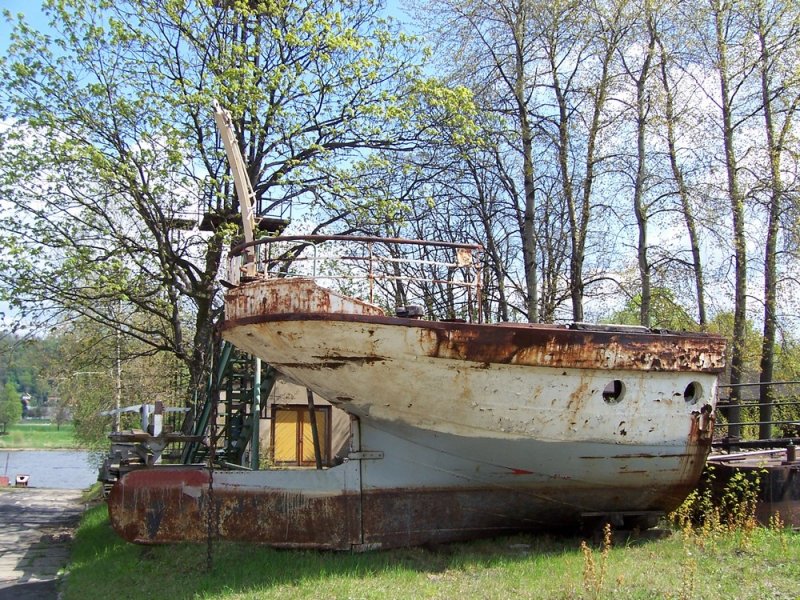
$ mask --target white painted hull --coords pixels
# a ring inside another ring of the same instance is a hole
[[[361,549],[445,542],[523,530],[574,526],[593,518],[613,518],[619,523],[641,526],[678,505],[697,483],[710,446],[718,374],[723,368],[724,342],[715,336],[667,334],[628,329],[446,323],[387,317],[376,307],[321,289],[309,280],[266,280],[240,286],[227,295],[223,336],[237,347],[255,355],[354,416],[351,448],[343,464],[321,471],[215,472],[212,479],[207,471],[187,468],[161,473],[151,470],[128,473],[114,488],[109,504],[113,527],[129,541],[149,543],[206,539],[209,506],[213,505],[221,538],[251,540],[276,546]]]
[[[415,325],[326,321],[277,321],[244,325],[226,331],[225,337],[239,348],[258,356],[343,409],[360,417],[400,423],[407,426],[467,437],[512,439],[517,438],[564,442],[597,441],[631,445],[686,445],[694,414],[705,404],[713,404],[716,393],[715,373],[636,370],[581,369],[478,362],[428,356]],[[625,384],[625,395],[617,404],[604,401],[603,389],[616,378]],[[689,403],[684,398],[685,387],[694,382],[703,391]]]

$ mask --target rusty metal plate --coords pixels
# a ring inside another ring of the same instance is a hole
[[[281,489],[241,489],[231,485],[213,485],[207,469],[188,468],[184,469],[146,469],[128,473],[112,489],[108,502],[111,523],[118,535],[131,542],[150,544],[190,541],[200,542],[208,539],[209,533],[215,539],[258,542],[279,547],[309,547],[335,549],[347,549],[360,542],[359,504],[357,495],[343,492],[329,495],[316,495]]]

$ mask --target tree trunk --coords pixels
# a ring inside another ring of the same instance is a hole
[[[523,48],[525,33],[525,12],[521,3],[515,26],[515,74],[514,91],[520,123],[523,159],[524,219],[522,237],[523,254],[527,293],[527,310],[529,322],[539,322],[538,303],[538,267],[535,228],[534,220],[535,216],[536,200],[533,155],[533,134],[529,119],[525,94],[526,75]]]
[[[650,315],[651,293],[650,270],[647,254],[647,243],[648,210],[644,200],[646,177],[646,144],[645,137],[648,112],[646,86],[655,45],[655,38],[652,17],[648,11],[646,16],[649,39],[648,49],[639,75],[636,79],[637,163],[637,168],[634,192],[634,210],[637,223],[638,235],[637,254],[641,288],[640,324],[649,328],[651,319]]]
[[[723,123],[723,139],[728,190],[733,222],[734,265],[735,271],[734,316],[731,361],[730,382],[732,386],[730,395],[731,407],[729,413],[730,421],[736,423],[741,421],[740,388],[736,385],[743,382],[746,321],[746,300],[747,284],[746,243],[744,229],[744,202],[739,186],[737,160],[734,145],[734,130],[732,112],[732,101],[727,60],[727,44],[725,40],[724,7],[714,6],[715,32],[716,36],[717,68],[720,80],[721,108]],[[734,437],[740,436],[740,426],[734,425],[729,428],[729,436]]]
[[[569,130],[569,112],[564,91],[561,85],[558,71],[557,58],[557,49],[555,41],[551,40],[548,50],[549,61],[552,72],[553,88],[558,108],[558,161],[562,190],[567,206],[570,225],[571,258],[570,265],[570,286],[573,317],[573,321],[580,322],[584,320],[583,305],[583,254],[580,249],[584,242],[583,238],[586,230],[578,213],[576,205],[568,159],[568,155],[570,143]]]
[[[555,39],[550,39],[547,48],[549,65],[552,72],[552,84],[558,108],[558,161],[562,190],[567,207],[570,229],[571,256],[570,260],[569,279],[573,318],[576,323],[584,320],[583,298],[584,294],[583,268],[585,257],[586,239],[591,212],[591,196],[596,158],[596,142],[600,127],[600,121],[607,94],[610,62],[616,46],[615,42],[605,48],[600,79],[595,90],[592,120],[587,136],[587,146],[584,169],[583,193],[579,205],[575,196],[570,167],[568,159],[571,143],[569,132],[570,120],[570,110],[566,97],[567,91],[561,84],[558,69],[557,54],[558,50]]]
[[[667,69],[668,62],[667,54],[661,41],[656,37],[660,50],[661,66],[661,79],[665,95],[666,129],[669,160],[672,173],[676,183],[684,221],[686,225],[692,255],[695,289],[697,300],[698,322],[702,330],[707,329],[707,316],[706,312],[703,267],[700,252],[699,238],[697,232],[694,213],[689,196],[689,192],[681,169],[678,163],[676,144],[674,104],[673,90],[670,84]]]
[[[768,40],[768,27],[764,20],[763,6],[759,6],[757,18],[757,30],[760,51],[759,69],[769,164],[769,186],[770,196],[768,224],[764,260],[764,300],[763,335],[760,365],[760,391],[759,395],[760,413],[759,438],[768,439],[772,437],[773,409],[776,396],[774,388],[769,385],[773,380],[777,323],[777,268],[776,264],[778,239],[784,191],[784,187],[781,172],[781,152],[787,135],[791,126],[793,114],[797,104],[792,104],[786,115],[783,128],[777,134],[772,99],[775,92],[772,88],[770,77],[771,66],[775,59]]]

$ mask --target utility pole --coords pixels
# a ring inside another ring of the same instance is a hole
[[[116,384],[115,407],[113,426],[113,432],[118,433],[120,429],[120,418],[121,396],[121,335],[118,329],[116,333]]]

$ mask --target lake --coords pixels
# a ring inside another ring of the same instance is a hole
[[[24,474],[30,477],[28,485],[32,487],[71,489],[84,489],[93,484],[97,479],[98,472],[97,467],[91,465],[89,461],[90,452],[83,450],[32,450],[10,451],[0,450],[0,475],[9,476],[10,484],[14,484],[16,476]]]

